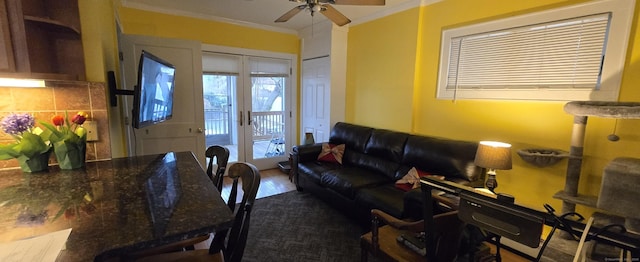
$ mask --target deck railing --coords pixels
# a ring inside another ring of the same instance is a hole
[[[273,138],[278,138],[282,137],[284,124],[283,117],[283,111],[270,111],[266,112],[252,112],[251,116],[252,120],[254,140],[269,140]],[[228,112],[217,109],[208,109],[204,111],[205,113],[205,128],[207,136],[214,135],[228,135],[229,133],[230,121]]]
[[[270,111],[266,112],[252,112],[252,121],[254,132],[253,136],[255,140],[267,140],[275,138],[281,138],[283,135],[283,129],[284,125],[283,116],[283,111]]]
[[[204,109],[205,117],[205,125],[206,135],[229,135],[229,128],[230,124],[228,112],[218,109]]]

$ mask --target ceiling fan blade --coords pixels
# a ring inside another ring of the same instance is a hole
[[[296,7],[295,7],[287,12],[277,19],[276,18],[275,22],[286,22],[301,11],[305,9],[308,6],[306,5],[300,5]]]
[[[385,0],[328,0],[328,1],[338,5],[385,5]]]
[[[330,5],[326,4],[328,5],[323,5],[323,7],[321,11],[319,11],[329,19],[339,26],[342,26],[347,24],[351,22],[351,20],[349,19],[337,10]]]

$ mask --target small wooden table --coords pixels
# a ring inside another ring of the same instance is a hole
[[[100,261],[128,253],[162,245],[231,227],[233,215],[191,151],[174,153],[175,162],[164,161],[165,154],[123,158],[87,163],[85,168],[74,170],[62,170],[52,165],[47,173],[23,173],[20,169],[0,171],[0,203],[4,203],[0,217],[0,242],[7,242],[65,229],[73,228],[65,247],[58,257],[57,261]]]

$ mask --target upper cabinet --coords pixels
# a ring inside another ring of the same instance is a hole
[[[0,59],[0,72],[11,73],[20,76],[46,79],[85,80],[85,71],[84,56],[80,31],[80,24],[78,8],[78,0],[0,0],[0,27],[0,32],[3,38],[0,42],[0,55],[7,55]]]

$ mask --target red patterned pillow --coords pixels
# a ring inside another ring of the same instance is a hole
[[[345,148],[345,144],[335,145],[333,144],[323,143],[321,152],[318,157],[317,159],[320,161],[336,163],[342,164],[342,160],[344,153]]]
[[[414,167],[409,170],[409,171],[404,177],[396,181],[395,187],[404,191],[408,191],[412,189],[420,187],[420,178],[422,177],[429,176],[434,177],[441,180],[444,180],[445,176],[433,175],[429,173],[419,170]]]

